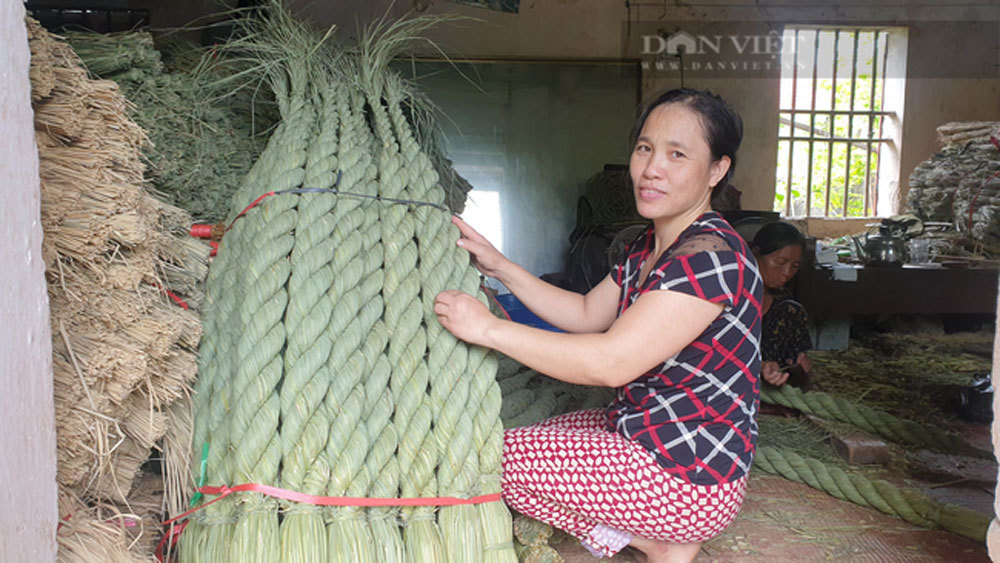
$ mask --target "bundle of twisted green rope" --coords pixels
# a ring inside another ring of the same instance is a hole
[[[525,367],[510,359],[504,358],[504,368],[498,373],[497,378],[503,398],[503,402],[500,415],[505,427],[509,428],[528,425],[556,415],[576,410],[606,407],[613,400],[614,392],[611,388],[575,385],[555,380],[529,368]]]
[[[431,304],[436,293],[449,287],[476,293],[479,276],[458,247],[427,135],[421,135],[419,100],[410,87],[386,68],[395,50],[431,22],[422,18],[375,29],[359,51],[348,51],[310,33],[274,3],[260,20],[249,19],[244,34],[229,48],[244,58],[258,57],[283,117],[264,151],[233,198],[227,231],[209,275],[195,405],[195,447],[209,443],[205,484],[262,483],[317,496],[379,497],[468,497],[499,492],[502,433],[495,357],[455,339],[437,323]],[[500,501],[450,507],[327,507],[277,500],[253,491],[234,494],[194,514],[180,541],[181,561],[514,561],[510,514]],[[263,193],[306,187],[326,192],[269,196],[239,217]]]
[[[761,440],[754,459],[754,467],[826,492],[837,498],[875,509],[917,525],[930,528],[938,527],[978,541],[985,541],[985,535],[990,516],[959,506],[935,501],[918,490],[902,488],[881,479],[871,479],[857,472],[850,472],[821,460],[801,455],[790,449],[765,444],[770,436],[762,424]],[[969,454],[984,457],[988,453],[979,451],[963,441],[949,437],[938,429],[891,416],[887,413],[861,405],[840,396],[814,391],[807,393],[787,385],[779,387],[764,386],[761,393],[762,402],[781,405],[832,420],[848,423],[866,431],[894,441],[952,453]]]
[[[754,466],[768,473],[776,474],[826,492],[837,498],[872,508],[923,527],[931,528],[938,527],[974,540],[984,542],[991,517],[960,506],[935,501],[916,489],[902,488],[883,480],[872,480],[860,474],[847,472],[835,466],[825,464],[819,460],[803,457],[790,450],[768,446],[759,446],[755,455]]]
[[[937,451],[992,458],[992,453],[979,450],[962,440],[949,435],[937,428],[898,418],[887,413],[855,402],[841,396],[815,391],[804,393],[799,389],[788,385],[778,387],[764,386],[761,391],[761,401],[792,408],[827,419],[848,423],[873,434],[901,443],[920,446]]]
[[[174,204],[190,212],[197,220],[215,222],[225,215],[227,203],[264,147],[267,131],[276,119],[267,95],[258,88],[241,88],[226,78],[240,72],[245,65],[212,57],[210,53],[193,45],[174,46],[174,58],[181,56],[198,61],[195,67],[167,72],[149,33],[142,30],[120,33],[69,32],[66,37],[92,74],[116,82],[127,99],[132,103],[131,116],[149,135],[151,142],[144,150],[148,163],[147,177],[157,191]]]

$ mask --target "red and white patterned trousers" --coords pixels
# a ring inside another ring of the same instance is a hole
[[[612,556],[628,544],[632,536],[678,543],[702,542],[717,535],[735,519],[744,499],[746,476],[734,482],[708,486],[694,485],[668,474],[642,446],[606,429],[604,409],[594,409],[565,414],[528,426],[506,430],[504,441],[502,491],[504,499],[510,507],[525,515],[563,530],[577,538],[597,556]]]

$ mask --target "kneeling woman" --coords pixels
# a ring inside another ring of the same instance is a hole
[[[469,251],[476,266],[486,275],[500,279],[532,312],[568,333],[547,332],[494,317],[476,298],[454,290],[438,294],[434,308],[442,325],[460,339],[497,350],[549,376],[571,383],[617,387],[616,400],[606,409],[576,412],[505,432],[502,492],[507,503],[519,512],[562,529],[580,539],[597,556],[611,556],[629,544],[647,554],[649,561],[691,561],[702,542],[720,533],[734,519],[742,503],[756,441],[762,284],[752,252],[726,221],[709,207],[712,188],[727,181],[743,134],[740,117],[717,96],[683,88],[662,94],[644,109],[633,130],[630,170],[638,213],[652,221],[652,226],[629,246],[621,263],[585,296],[548,285],[503,256],[472,228],[455,218],[462,235],[457,244]]]

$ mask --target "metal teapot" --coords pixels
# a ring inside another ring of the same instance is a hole
[[[900,266],[906,261],[907,247],[905,238],[881,232],[879,233],[866,233],[864,237],[852,236],[858,256],[864,264],[875,266]]]

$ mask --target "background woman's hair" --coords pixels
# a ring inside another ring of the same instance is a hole
[[[751,243],[751,247],[758,256],[763,256],[779,250],[787,246],[795,244],[805,249],[805,238],[798,228],[791,224],[783,221],[775,221],[764,225],[758,230]]]
[[[645,123],[652,111],[661,105],[673,103],[684,104],[698,114],[712,155],[713,162],[727,156],[730,160],[730,166],[727,173],[713,188],[727,185],[736,165],[736,154],[741,143],[743,132],[743,123],[738,113],[719,96],[710,92],[686,88],[678,88],[661,93],[644,106],[634,122],[630,135],[630,150],[634,149],[638,138]]]

